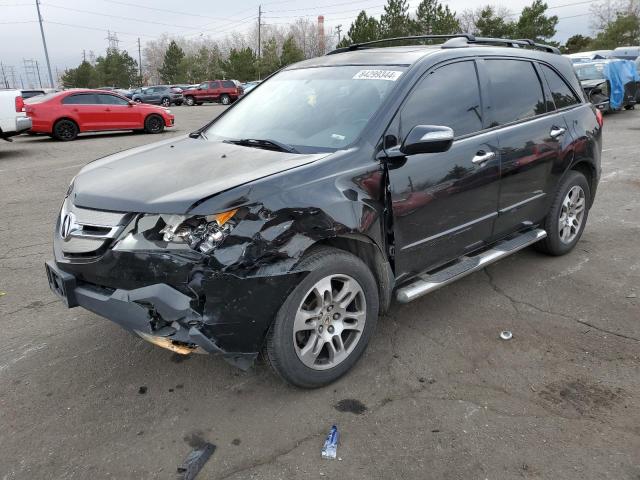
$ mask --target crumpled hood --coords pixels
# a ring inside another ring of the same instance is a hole
[[[94,209],[130,212],[186,214],[192,205],[202,199],[261,178],[310,163],[325,157],[328,153],[314,154],[293,154],[185,137],[174,138],[117,153],[93,162],[84,167],[75,179],[72,195],[75,206]]]

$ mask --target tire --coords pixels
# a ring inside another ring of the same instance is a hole
[[[135,101],[135,102],[139,104],[143,103],[142,102],[140,98],[137,98],[133,100]]]
[[[193,106],[195,105],[195,101],[194,97],[190,96],[186,96],[188,97],[185,97],[185,102],[187,106]]]
[[[305,279],[296,286],[279,310],[266,336],[263,356],[279,376],[295,386],[305,388],[317,388],[335,381],[352,368],[364,351],[375,328],[379,307],[378,288],[373,274],[363,261],[351,254],[334,248],[322,247],[307,255],[298,265],[298,269],[310,272]],[[340,298],[344,292],[347,299],[340,304]],[[312,351],[310,355],[303,356],[305,348]],[[319,318],[312,314],[311,310],[318,311]],[[326,292],[321,297],[316,291]],[[353,329],[356,325],[360,327],[359,331]],[[351,290],[344,288],[348,285],[352,286]],[[330,287],[323,289],[322,284]],[[300,330],[294,334],[294,328]]]
[[[73,121],[68,119],[61,119],[56,122],[53,127],[52,132],[52,137],[60,141],[70,141],[76,139],[79,132],[79,128],[77,124]]]
[[[591,194],[589,184],[584,175],[577,171],[570,171],[560,185],[555,195],[549,212],[542,224],[547,233],[546,238],[535,244],[536,249],[544,253],[555,256],[563,255],[571,251],[578,242],[584,230],[587,220],[589,211]],[[563,227],[561,230],[561,216],[564,216]]]
[[[171,102],[170,98],[166,97],[163,97],[160,102],[161,106],[165,107],[166,108],[170,107],[171,103]]]
[[[224,94],[220,96],[220,103],[223,105],[228,105],[232,102],[229,96],[230,95]]]
[[[165,126],[164,119],[159,115],[153,114],[148,116],[145,120],[145,124],[144,129],[146,133],[156,134],[160,133],[164,130]]]
[[[183,101],[176,101],[175,104],[177,106],[181,106],[183,103]]]

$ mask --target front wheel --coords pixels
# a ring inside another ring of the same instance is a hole
[[[167,97],[165,97],[161,99],[161,104],[162,106],[167,108],[170,107],[171,103],[171,100]]]
[[[195,100],[192,96],[189,96],[185,97],[185,102],[187,106],[192,106],[195,104]]]
[[[379,306],[378,290],[374,276],[366,265],[358,257],[338,249],[323,247],[310,254],[299,263],[298,270],[310,272],[305,278],[291,293],[280,309],[267,335],[264,355],[274,370],[286,381],[299,387],[317,388],[335,381],[352,368],[364,351],[375,328]]]
[[[548,214],[544,221],[544,228],[547,233],[547,237],[536,244],[536,248],[545,253],[556,256],[563,255],[571,251],[578,242],[585,228],[589,211],[590,188],[587,180],[583,174],[577,171],[570,171],[562,182],[556,194]]]
[[[145,132],[153,134],[161,133],[164,129],[165,124],[164,120],[161,116],[153,114],[148,116],[145,121]]]

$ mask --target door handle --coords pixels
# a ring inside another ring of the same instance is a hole
[[[563,135],[566,131],[566,129],[562,127],[553,126],[551,129],[550,134],[551,138],[557,138]]]
[[[486,152],[481,150],[477,152],[475,156],[472,159],[472,163],[479,165],[483,164],[488,161],[493,159],[496,155],[495,152],[490,151]]]

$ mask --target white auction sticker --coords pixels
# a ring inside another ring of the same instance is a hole
[[[380,80],[395,81],[402,75],[403,71],[383,70],[361,70],[352,78],[358,80]]]

